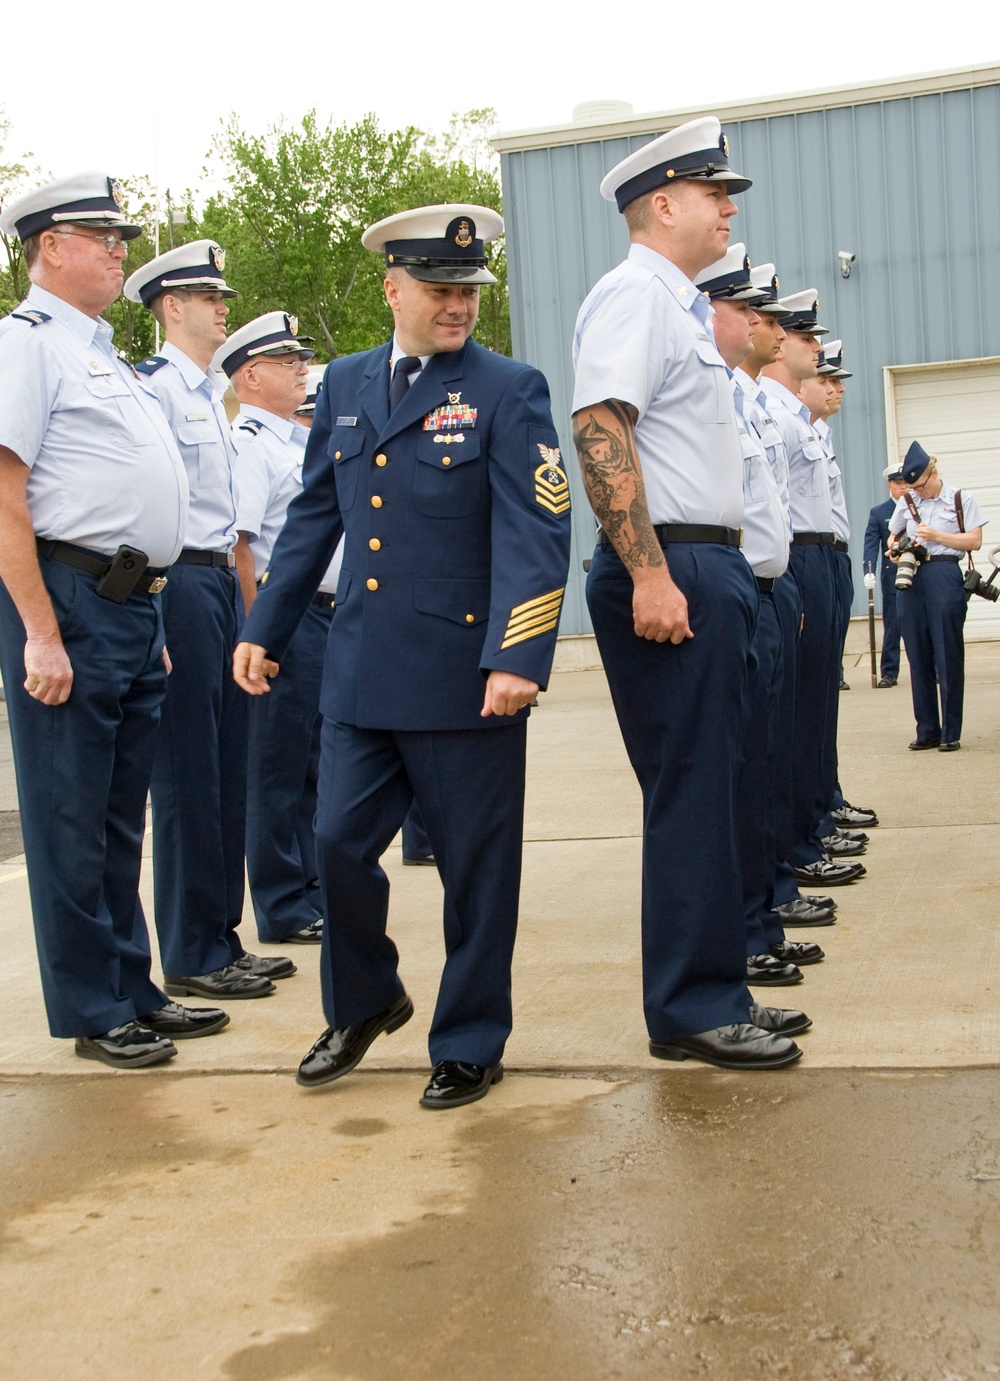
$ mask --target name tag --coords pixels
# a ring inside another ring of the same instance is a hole
[[[96,361],[91,361],[88,366],[88,372],[93,377],[108,377],[113,375],[115,371],[111,366],[102,364]]]
[[[355,427],[357,424],[357,416],[337,416],[335,425],[340,426],[344,426]]]
[[[189,422],[200,422],[209,420],[209,414],[205,413],[198,414],[185,414],[185,420]]]

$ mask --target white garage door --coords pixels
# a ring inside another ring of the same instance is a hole
[[[910,443],[916,438],[938,461],[945,482],[973,492],[990,520],[983,533],[983,546],[975,561],[984,577],[993,571],[986,552],[1000,544],[1000,358],[885,369],[889,461],[901,459]],[[966,625],[966,639],[1000,639],[1000,604],[972,597]]]

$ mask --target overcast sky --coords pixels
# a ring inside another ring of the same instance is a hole
[[[40,11],[18,6],[20,51],[5,60],[0,107],[13,125],[5,153],[8,159],[30,150],[46,172],[57,175],[94,167],[120,177],[156,174],[161,188],[203,187],[203,159],[222,118],[234,110],[246,130],[258,131],[284,116],[292,121],[314,105],[322,118],[352,121],[373,110],[385,127],[446,128],[452,112],[494,105],[502,130],[570,122],[574,104],[600,98],[629,100],[637,113],[689,107],[991,62],[1000,58],[1000,23],[995,9],[976,0],[900,5],[897,0],[829,0],[809,5],[781,0],[750,6],[580,0],[498,0],[479,6],[459,0],[422,7],[415,1],[383,0],[377,4],[285,4],[248,0],[237,6],[178,0],[159,5],[106,5],[97,0],[52,0]]]

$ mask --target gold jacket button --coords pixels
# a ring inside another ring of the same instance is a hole
[[[380,467],[384,467],[387,463],[387,458],[385,454],[380,453],[375,458],[375,464]]]
[[[381,497],[377,495],[373,495],[371,499],[371,505],[376,508],[381,508],[383,501]]]
[[[373,578],[369,578],[366,582],[367,590],[374,591],[379,588],[379,582]]]
[[[449,466],[451,463],[451,457],[447,455],[442,457],[441,462],[443,466]]]
[[[475,616],[471,613],[467,613],[465,617],[465,621],[469,624],[475,623]]]
[[[376,551],[380,550],[381,546],[380,540],[376,538],[369,539],[369,546],[371,550]]]
[[[340,460],[342,456],[342,452],[338,449],[335,453],[335,460]]]

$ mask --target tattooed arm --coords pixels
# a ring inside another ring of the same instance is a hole
[[[595,514],[632,577],[634,585],[633,614],[636,634],[645,639],[678,644],[691,636],[686,599],[672,579],[648,512],[642,472],[635,440],[636,411],[632,406],[613,399],[589,406],[574,414],[574,439],[588,497]]]

